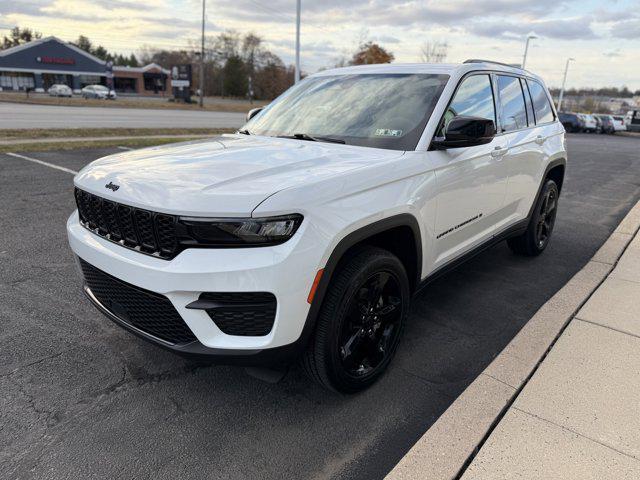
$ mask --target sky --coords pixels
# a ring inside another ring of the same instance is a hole
[[[550,87],[561,85],[566,59],[573,56],[566,87],[627,86],[634,91],[640,89],[640,0],[429,0],[415,1],[393,0],[302,0],[301,58],[302,68],[307,74],[335,65],[341,57],[350,57],[360,42],[367,40],[375,41],[393,53],[397,62],[420,62],[420,48],[426,42],[446,42],[449,46],[446,62],[461,62],[468,58],[483,58],[509,63],[521,63],[526,37],[533,34],[539,38],[531,40],[526,68],[544,77]],[[8,33],[7,29],[17,25],[36,29],[46,36],[54,35],[64,40],[74,40],[81,34],[117,53],[135,53],[143,46],[172,49],[187,48],[200,36],[202,0],[0,0],[0,35]],[[206,0],[206,31],[212,35],[232,28],[240,32],[254,32],[263,38],[267,47],[288,63],[294,62],[296,0]]]

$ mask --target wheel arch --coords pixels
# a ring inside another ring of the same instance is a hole
[[[300,339],[302,344],[306,345],[315,327],[316,320],[323,303],[328,287],[340,264],[347,259],[359,246],[372,245],[387,249],[398,256],[407,271],[412,293],[419,286],[422,272],[422,246],[421,233],[418,221],[413,215],[406,213],[392,216],[372,223],[362,227],[350,233],[341,239],[332,251],[325,265],[324,270],[311,304]]]
[[[547,165],[543,176],[542,176],[538,190],[534,198],[527,217],[527,221],[530,221],[536,204],[547,179],[553,179],[558,185],[559,194],[561,191],[563,181],[564,183],[564,178],[566,167],[566,158],[558,158],[553,160]],[[556,180],[559,179],[560,183]]]

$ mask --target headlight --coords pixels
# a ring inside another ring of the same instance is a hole
[[[264,246],[281,244],[293,236],[302,222],[303,217],[297,214],[283,216],[260,218],[234,218],[206,219],[194,217],[181,217],[178,223],[182,231],[180,235],[180,243],[186,247],[221,247]]]

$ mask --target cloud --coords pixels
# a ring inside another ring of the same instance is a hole
[[[398,44],[403,43],[401,42],[403,41],[396,37],[389,35],[378,35],[373,38],[374,41],[382,43],[391,44]]]
[[[491,37],[519,38],[532,33],[540,36],[554,39],[571,40],[581,39],[585,40],[598,38],[591,26],[592,18],[587,16],[576,19],[556,19],[519,23],[498,21],[490,22],[480,22],[472,24],[469,28],[470,32],[480,36]]]
[[[622,57],[623,55],[618,47],[616,49],[608,51],[603,52],[602,55],[609,58],[615,58]]]
[[[613,37],[625,39],[640,39],[640,19],[632,19],[618,22],[612,25],[610,32]]]

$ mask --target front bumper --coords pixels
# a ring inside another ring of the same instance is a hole
[[[271,247],[227,249],[187,249],[170,261],[152,257],[124,248],[90,232],[79,223],[78,213],[74,212],[66,223],[70,246],[75,255],[94,267],[131,285],[165,296],[171,303],[198,341],[192,343],[175,345],[168,344],[132,326],[102,304],[89,289],[84,290],[89,298],[100,311],[117,323],[140,337],[181,354],[208,356],[225,363],[265,364],[268,360],[281,361],[299,351],[298,343],[310,308],[306,300],[320,261],[321,249],[306,235],[304,223],[292,239],[283,244]],[[242,336],[228,335],[220,330],[205,311],[185,308],[204,292],[269,292],[276,296],[277,306],[273,327],[268,335],[260,336]]]

